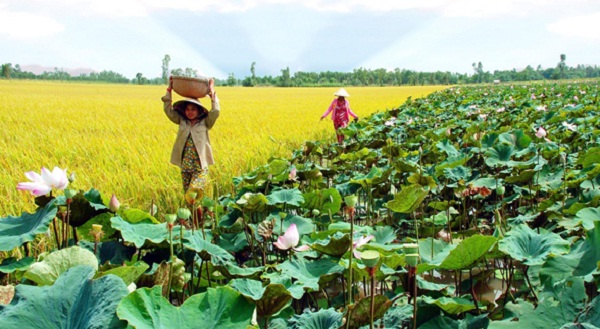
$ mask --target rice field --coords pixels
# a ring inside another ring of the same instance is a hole
[[[164,116],[160,99],[165,92],[165,86],[110,85],[10,80],[0,80],[0,151],[0,218],[36,209],[31,194],[16,189],[17,183],[28,181],[23,173],[58,166],[76,174],[77,180],[70,187],[86,191],[92,188],[98,189],[106,200],[114,193],[123,205],[148,210],[153,201],[163,211],[172,211],[182,203],[182,191],[179,169],[169,163],[171,148],[178,128]],[[211,185],[206,193],[210,195],[230,193],[232,189],[232,178],[263,164],[271,157],[287,157],[307,140],[335,140],[332,120],[318,120],[333,98],[333,93],[339,88],[263,88],[217,87],[222,112],[210,136],[216,163],[210,170]],[[439,86],[416,87],[347,87],[353,112],[362,117],[399,106],[410,96],[418,98],[445,87]],[[174,100],[181,99],[174,93]]]

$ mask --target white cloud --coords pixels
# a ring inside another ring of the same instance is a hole
[[[29,13],[3,10],[5,9],[0,6],[0,35],[7,35],[8,37],[21,39],[26,38],[34,39],[33,38],[45,37],[60,33],[65,29],[64,25],[47,16],[38,15]]]
[[[593,13],[584,15],[574,16],[563,18],[551,24],[547,25],[548,30],[559,35],[576,38],[589,39],[600,39],[600,11]]]

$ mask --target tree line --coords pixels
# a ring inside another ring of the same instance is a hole
[[[357,68],[350,72],[327,71],[323,72],[307,72],[299,71],[291,74],[289,67],[280,70],[281,75],[275,76],[259,76],[255,75],[256,61],[250,65],[250,76],[239,79],[231,72],[226,79],[216,79],[215,84],[223,86],[242,86],[246,87],[263,86],[293,87],[336,86],[357,86],[450,85],[501,82],[590,78],[600,77],[600,66],[580,65],[571,67],[566,64],[566,55],[562,54],[556,67],[543,69],[540,64],[535,68],[528,66],[521,70],[496,70],[492,72],[485,71],[481,62],[473,63],[473,74],[445,72],[421,72],[397,68],[393,70]],[[61,69],[56,68],[51,72],[44,72],[38,75],[22,70],[19,64],[13,66],[11,63],[1,64],[1,77],[5,79],[20,79],[76,81],[148,85],[157,85],[166,84],[170,75],[197,76],[197,70],[190,68],[169,69],[170,58],[168,54],[162,60],[162,77],[146,78],[141,73],[137,73],[135,78],[129,79],[121,74],[111,71],[95,72],[73,76]]]

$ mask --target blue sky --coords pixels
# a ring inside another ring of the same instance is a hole
[[[292,73],[299,71],[351,71],[358,68],[409,69],[419,71],[445,71],[473,74],[472,63],[481,61],[485,71],[542,66],[546,68],[556,66],[562,53],[567,55],[567,65],[600,65],[600,0],[421,0],[417,1],[395,0],[125,0],[0,0],[0,63],[18,64],[25,68],[40,66],[51,72],[55,67],[63,69],[112,70],[132,79],[138,72],[149,78],[159,77],[165,53],[171,57],[170,68],[191,68],[206,76],[225,78],[232,72],[238,79],[250,75],[250,65],[255,62],[256,75],[280,75],[282,69],[288,67]]]

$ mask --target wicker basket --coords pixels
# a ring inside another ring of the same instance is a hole
[[[200,77],[192,78],[194,77],[174,76],[172,77],[173,85],[172,89],[178,94],[183,97],[192,98],[202,98],[209,94],[209,82],[208,78]]]

